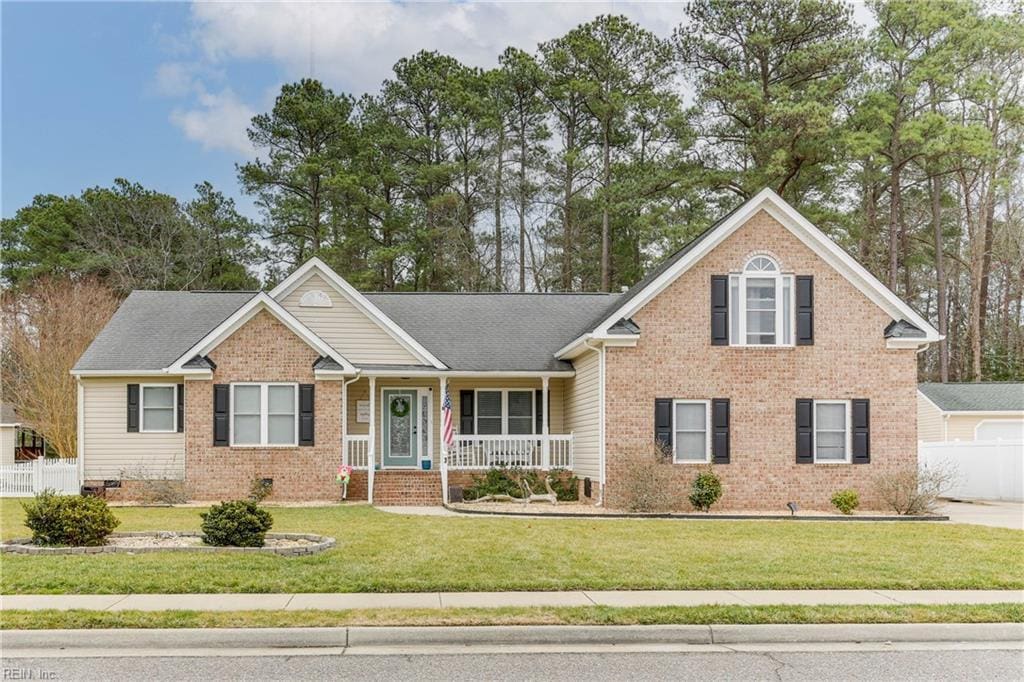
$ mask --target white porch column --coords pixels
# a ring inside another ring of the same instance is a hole
[[[449,504],[448,477],[448,446],[445,438],[444,417],[442,409],[442,423],[440,426],[441,443],[440,444],[440,466],[443,504]],[[447,397],[447,378],[443,376],[439,378],[440,393],[439,396],[442,406]]]
[[[370,395],[369,399],[370,417],[369,423],[368,456],[367,460],[368,468],[368,502],[372,504],[373,498],[374,477],[376,458],[377,425],[376,404],[376,377],[371,376],[369,379],[369,389]]]
[[[546,470],[550,469],[550,446],[548,416],[549,406],[549,377],[545,375],[542,379],[542,436],[542,467]]]

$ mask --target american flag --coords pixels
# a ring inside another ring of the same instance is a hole
[[[446,446],[450,448],[453,444],[452,404],[450,397],[450,393],[446,385],[442,407],[443,421],[443,439]]]

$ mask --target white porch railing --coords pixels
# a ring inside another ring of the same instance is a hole
[[[544,435],[456,435],[448,459],[448,470],[478,470],[499,467],[514,467],[534,469],[572,468],[573,464],[573,434]],[[544,447],[545,439],[548,443],[547,454]]]
[[[368,465],[369,435],[347,435],[344,439],[344,463],[352,467],[356,470],[366,470]]]
[[[0,465],[0,497],[28,497],[48,489],[64,494],[76,494],[80,492],[77,459],[53,459],[39,458],[31,461]]]

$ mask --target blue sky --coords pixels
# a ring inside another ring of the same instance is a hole
[[[269,109],[282,84],[312,74],[334,89],[358,94],[376,90],[397,60],[420,49],[440,50],[475,66],[492,67],[503,48],[512,45],[528,50],[602,13],[621,13],[666,38],[683,19],[680,3],[603,1],[599,2],[408,3],[298,2],[285,3],[219,2],[192,3],[4,2],[0,5],[2,127],[0,131],[0,209],[6,218],[41,193],[70,194],[123,177],[183,199],[191,198],[195,184],[206,179],[239,202],[240,209],[256,217],[251,201],[239,193],[234,165],[254,157],[244,131],[253,114]]]

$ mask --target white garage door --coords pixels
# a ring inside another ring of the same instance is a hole
[[[983,441],[1001,439],[1005,440],[1024,441],[1024,420],[985,420],[976,427],[975,439]]]

